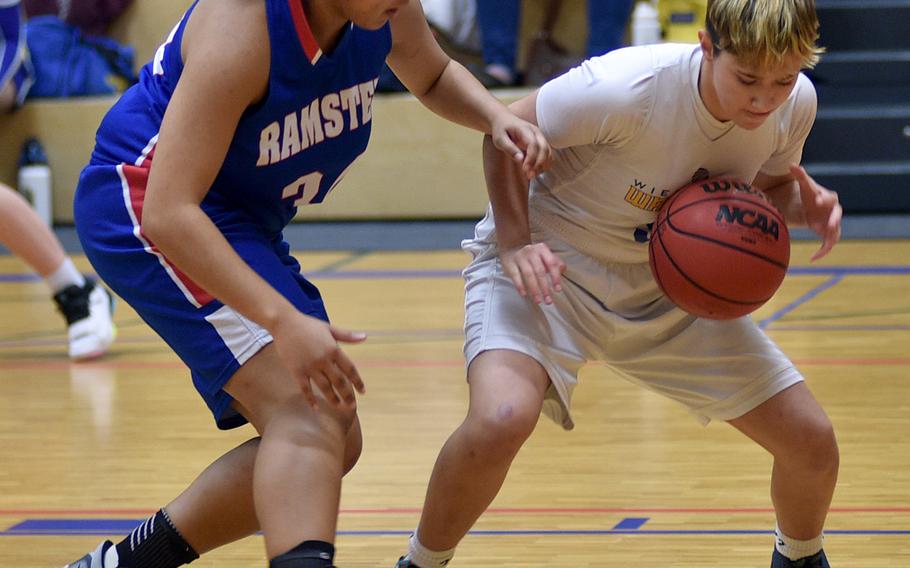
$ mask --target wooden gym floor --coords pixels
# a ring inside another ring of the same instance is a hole
[[[1,256],[0,271],[0,566],[58,566],[85,553],[104,537],[118,539],[138,521],[168,501],[214,458],[252,435],[250,430],[218,432],[179,362],[122,301],[115,312],[120,334],[109,356],[96,363],[70,364],[65,355],[65,333],[43,286],[18,259]],[[723,567],[768,567],[774,522],[768,492],[770,457],[724,423],[702,428],[681,407],[612,376],[605,367],[586,367],[576,394],[576,431],[565,433],[544,418],[515,463],[504,490],[459,549],[452,566]],[[855,240],[842,243],[820,264],[807,263],[815,243],[795,242],[791,272],[775,299],[754,315],[797,364],[836,425],[842,452],[840,481],[828,523],[826,550],[836,568],[910,567],[910,240]],[[416,523],[428,476],[439,447],[464,415],[467,394],[461,352],[463,252],[301,252],[303,267],[322,290],[335,323],[371,334],[366,344],[349,348],[369,386],[359,405],[366,438],[364,456],[345,482],[339,528],[337,564],[342,567],[392,567]],[[261,537],[252,537],[207,555],[193,566],[243,567],[264,565]]]

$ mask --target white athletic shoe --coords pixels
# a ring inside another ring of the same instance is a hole
[[[104,568],[104,556],[109,548],[114,545],[111,541],[107,540],[99,544],[99,545],[96,549],[73,563],[65,565],[63,568]]]
[[[68,326],[69,348],[69,358],[78,361],[93,359],[105,354],[116,336],[116,329],[112,321],[113,299],[105,289],[91,280],[87,279],[84,287],[70,286],[54,296],[58,308],[66,319]]]

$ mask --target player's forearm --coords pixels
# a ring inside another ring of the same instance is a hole
[[[425,93],[415,96],[428,108],[440,116],[458,124],[489,134],[492,132],[492,125],[497,115],[509,112],[505,105],[484,88],[476,78],[458,62],[450,60],[436,81]]]
[[[145,206],[142,223],[143,233],[160,251],[166,258],[209,294],[231,307],[244,316],[268,329],[273,329],[282,314],[293,309],[285,298],[279,294],[247,265],[234,250],[208,217],[198,206],[189,203],[166,208]]]
[[[484,169],[486,183],[496,226],[497,240],[502,251],[531,243],[528,215],[528,182],[521,172],[520,166],[514,163],[507,155],[497,150],[488,134],[484,139],[483,147]]]

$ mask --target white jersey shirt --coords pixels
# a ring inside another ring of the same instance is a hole
[[[532,181],[529,205],[532,225],[546,230],[582,252],[605,263],[647,263],[650,228],[661,206],[675,190],[704,177],[729,177],[751,182],[760,171],[769,175],[786,175],[790,163],[800,163],[803,145],[816,116],[816,94],[807,76],[800,74],[788,99],[758,128],[750,131],[712,117],[697,91],[702,54],[700,46],[685,43],[623,48],[589,60],[540,88],[536,109],[539,126],[555,150],[552,168]]]

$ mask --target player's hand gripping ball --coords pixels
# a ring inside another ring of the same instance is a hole
[[[790,255],[789,232],[782,215],[763,193],[740,181],[712,179],[690,184],[677,191],[664,205],[658,215],[649,246],[649,259],[652,272],[660,288],[677,306],[694,315],[714,319],[731,319],[751,313],[769,300],[781,284],[788,268]]]

